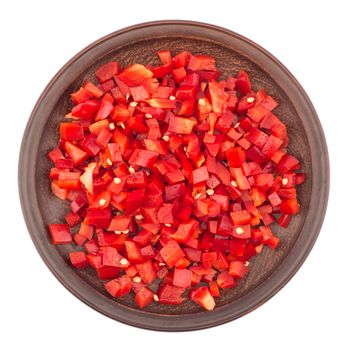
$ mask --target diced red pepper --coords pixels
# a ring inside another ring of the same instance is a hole
[[[49,224],[49,229],[51,237],[53,244],[67,244],[72,242],[72,238],[71,234],[69,230],[69,226],[65,224]]]
[[[158,294],[159,302],[165,304],[170,304],[174,305],[182,303],[184,299],[182,296],[185,290],[184,288],[173,286],[167,284],[163,286],[162,286],[158,292]]]
[[[89,264],[87,260],[86,255],[84,252],[80,251],[75,251],[77,252],[72,252],[69,254],[69,258],[72,264],[75,268],[80,269],[87,267]]]
[[[154,294],[152,291],[145,287],[143,287],[136,293],[135,297],[135,301],[137,305],[141,308],[143,308],[150,304],[153,300],[154,298]]]
[[[70,210],[64,217],[67,224],[50,224],[49,229],[53,244],[71,243],[81,247],[68,253],[72,265],[79,269],[90,265],[96,272],[98,279],[105,280],[105,290],[114,297],[123,297],[132,290],[135,294],[135,303],[142,309],[154,300],[166,304],[181,304],[187,297],[209,311],[215,307],[214,297],[220,297],[220,289],[233,288],[237,279],[246,277],[248,270],[248,260],[264,248],[278,249],[280,238],[273,234],[270,225],[275,221],[282,227],[287,227],[292,217],[301,210],[295,187],[305,181],[305,173],[295,173],[301,165],[298,159],[288,153],[287,126],[272,112],[279,103],[262,88],[254,92],[248,73],[240,70],[237,75],[219,81],[220,72],[216,69],[215,58],[208,55],[193,55],[187,51],[177,53],[173,58],[169,50],[160,50],[157,54],[162,64],[151,67],[136,63],[123,69],[114,61],[105,64],[95,71],[99,86],[87,80],[81,88],[71,95],[73,106],[59,126],[59,145],[48,153],[53,165],[49,172],[52,193],[61,199],[69,201]],[[76,227],[72,238],[69,227]]]
[[[132,284],[131,281],[130,277],[126,275],[124,275],[120,277],[112,280],[106,283],[105,284],[104,286],[107,291],[111,296],[116,297],[122,297],[126,295],[130,292]]]

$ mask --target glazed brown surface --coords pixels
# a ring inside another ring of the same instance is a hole
[[[44,92],[34,109],[23,140],[19,173],[19,181],[23,211],[33,240],[39,252],[51,270],[67,288],[89,305],[115,319],[141,327],[162,330],[185,330],[202,328],[222,323],[240,316],[255,308],[277,292],[292,276],[306,257],[318,234],[324,215],[328,193],[328,160],[325,140],[315,112],[305,93],[291,75],[271,56],[256,45],[233,33],[212,26],[190,22],[172,21],[136,26],[101,39],[78,55],[60,71]],[[111,60],[116,60],[123,66],[133,63],[160,64],[155,53],[161,49],[168,49],[174,54],[183,50],[189,50],[194,54],[211,54],[215,59],[223,77],[242,69],[248,72],[255,90],[263,87],[280,103],[275,112],[287,126],[290,140],[289,152],[302,161],[302,169],[306,174],[306,182],[297,188],[301,206],[300,214],[293,218],[287,230],[274,225],[273,230],[282,241],[276,252],[265,248],[262,253],[252,259],[250,266],[251,270],[247,278],[239,282],[237,287],[223,292],[221,298],[217,300],[217,308],[211,312],[205,312],[198,305],[188,301],[180,305],[172,306],[152,303],[141,311],[136,306],[131,295],[116,300],[108,295],[92,269],[77,271],[68,262],[68,253],[77,248],[72,246],[52,246],[46,226],[50,223],[62,223],[69,207],[68,203],[56,198],[50,191],[49,171],[51,167],[47,154],[59,141],[58,125],[71,106],[69,94],[78,89],[85,80],[94,78],[94,71],[101,65]]]

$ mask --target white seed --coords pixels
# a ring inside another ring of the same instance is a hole
[[[135,170],[131,165],[128,170],[129,170],[130,173],[135,173]]]
[[[114,233],[118,235],[122,233],[123,232],[115,230]]]
[[[128,234],[129,232],[129,230],[127,229],[122,231],[120,231],[124,234]]]
[[[212,189],[208,189],[207,188],[206,193],[210,196],[214,194],[214,190]]]
[[[173,101],[177,98],[176,97],[171,95],[169,98],[169,99]]]
[[[145,116],[145,118],[150,119],[154,117],[150,114],[146,113]]]
[[[102,206],[106,204],[106,199],[102,198],[99,200],[99,204]]]
[[[125,125],[122,121],[120,124],[120,127],[123,129],[125,129]]]
[[[128,100],[130,96],[130,94],[128,92],[126,95],[126,100]]]
[[[184,145],[183,149],[186,153],[187,151],[187,147],[185,146]]]
[[[238,121],[234,126],[234,128],[237,128],[240,124]]]
[[[141,278],[139,276],[135,276],[134,278],[133,276],[133,281],[137,283],[140,283],[141,282]]]
[[[169,140],[169,136],[167,135],[165,135],[162,137],[163,141],[168,142]]]
[[[249,261],[246,261],[245,264],[245,266],[249,266]]]
[[[232,180],[230,183],[233,187],[237,187],[237,185],[236,181]]]
[[[157,296],[155,293],[153,297],[154,301],[158,302],[159,300],[158,296]]]
[[[119,184],[123,181],[118,177],[115,177],[113,180],[115,184]]]
[[[143,215],[139,214],[135,216],[135,219],[140,221],[144,219]]]
[[[199,105],[204,106],[205,104],[205,100],[203,99],[199,99],[198,102]]]
[[[159,262],[159,266],[165,266],[166,264],[162,262]]]
[[[114,123],[110,123],[109,126],[110,129],[113,130],[115,129],[115,124]]]
[[[194,199],[199,199],[201,197],[202,193],[197,193],[194,197]]]
[[[254,97],[248,97],[247,100],[248,103],[250,103],[254,102]]]
[[[124,258],[122,258],[119,262],[120,264],[125,266],[126,265],[128,264],[128,260]]]
[[[113,164],[111,160],[108,158],[107,157],[106,162],[107,164],[111,166]]]
[[[163,225],[167,226],[165,227],[171,227],[171,224],[168,223]]]
[[[237,227],[235,231],[236,231],[236,234],[243,234],[244,232],[244,231],[241,227]]]
[[[138,102],[134,101],[133,101],[128,105],[131,107],[136,107],[138,104]]]
[[[288,184],[288,178],[283,178],[282,181],[282,183],[284,186]]]

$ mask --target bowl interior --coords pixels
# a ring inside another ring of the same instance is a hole
[[[239,281],[238,286],[222,293],[222,297],[217,302],[219,308],[227,304],[239,303],[239,299],[253,290],[279,268],[281,263],[291,250],[303,226],[308,210],[311,193],[311,184],[312,172],[309,143],[301,120],[287,94],[276,82],[268,72],[256,62],[255,58],[240,53],[239,47],[229,47],[217,41],[198,36],[173,35],[165,37],[141,38],[125,45],[116,47],[96,60],[91,61],[87,60],[85,65],[79,67],[75,75],[67,77],[69,84],[53,106],[42,118],[46,120],[40,139],[39,147],[37,151],[35,183],[38,203],[45,226],[54,222],[64,222],[64,216],[69,210],[68,204],[56,198],[50,191],[49,171],[52,166],[46,155],[58,142],[58,125],[72,106],[69,97],[70,93],[78,89],[83,82],[88,79],[94,81],[94,72],[100,65],[111,60],[115,60],[126,66],[133,63],[154,64],[159,64],[156,54],[157,50],[168,49],[174,54],[183,50],[189,50],[195,54],[208,54],[214,56],[223,78],[242,69],[247,71],[251,77],[254,89],[264,88],[280,103],[275,112],[287,126],[290,139],[289,151],[298,158],[302,160],[303,170],[307,175],[307,181],[297,189],[302,208],[300,214],[293,218],[288,229],[282,229],[274,224],[273,229],[281,240],[281,245],[275,252],[265,248],[261,254],[252,259],[250,266],[251,271],[246,279]],[[67,258],[68,253],[77,248],[69,246],[56,246],[55,248],[62,257],[62,264],[66,264],[73,274],[78,274],[81,279],[101,294],[108,298],[111,309],[116,304],[121,304],[131,308],[136,308],[131,295],[125,297],[121,299],[113,299],[105,292],[102,281],[98,280],[93,270],[89,268],[81,271],[71,268]],[[143,312],[161,314],[172,314],[176,315],[203,312],[199,306],[188,301],[178,306],[171,306],[151,303]],[[47,232],[44,239],[50,239]]]

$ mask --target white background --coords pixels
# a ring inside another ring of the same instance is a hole
[[[217,0],[135,1],[2,1],[0,11],[0,95],[1,141],[0,202],[1,227],[0,349],[114,349],[177,349],[181,348],[212,349],[226,348],[245,349],[299,349],[314,348],[350,349],[350,342],[348,337],[350,308],[349,267],[350,232],[349,227],[349,130],[350,126],[349,103],[349,11],[345,6],[348,1],[277,1],[259,0],[223,1]],[[138,329],[118,323],[105,317],[86,306],[67,291],[50,273],[33,246],[23,220],[18,197],[17,182],[17,163],[21,139],[28,117],[39,95],[51,78],[67,60],[91,42],[111,32],[129,25],[156,19],[183,19],[203,21],[222,26],[237,32],[260,44],[283,62],[305,88],[317,110],[327,138],[331,163],[331,190],[327,216],[318,240],[308,259],[288,285],[266,304],[243,318],[222,326],[202,331],[182,333],[160,333]]]

